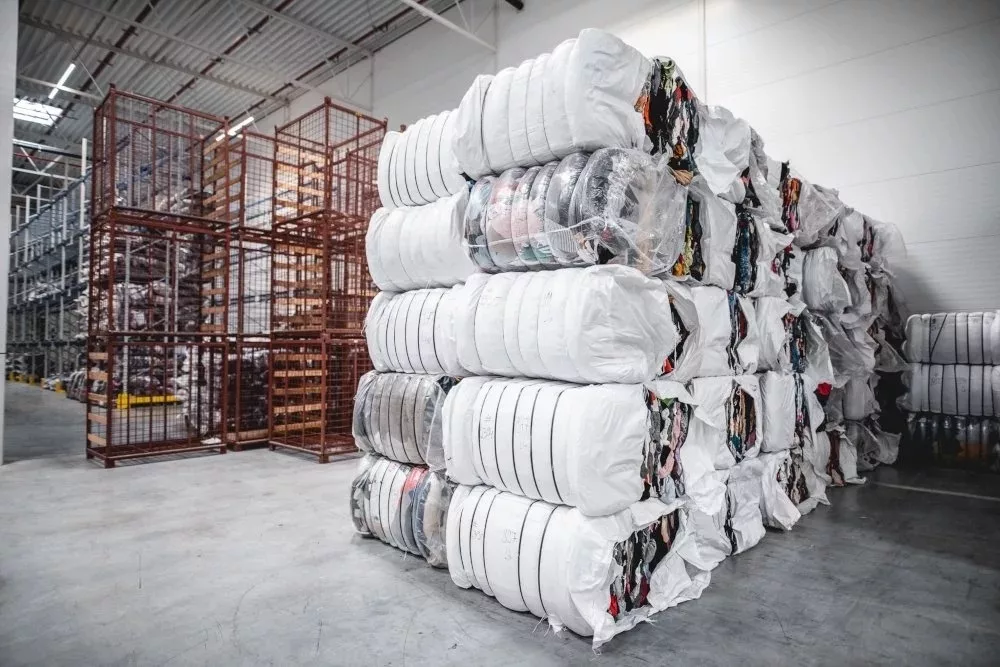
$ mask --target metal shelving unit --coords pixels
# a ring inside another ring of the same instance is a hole
[[[33,382],[51,375],[66,375],[84,367],[87,326],[87,284],[89,272],[89,243],[90,215],[88,198],[91,178],[87,165],[87,148],[84,140],[81,171],[84,173],[42,206],[41,193],[18,208],[14,228],[10,233],[10,260],[8,324],[8,374],[17,373],[19,378]]]

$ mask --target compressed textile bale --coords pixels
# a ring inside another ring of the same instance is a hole
[[[530,59],[522,62],[515,70],[512,78],[508,101],[507,133],[512,155],[512,165],[534,165],[535,161],[529,141],[528,118],[527,112],[528,100],[528,89],[534,61]]]
[[[442,198],[425,206],[378,210],[371,219],[366,237],[366,253],[373,280],[381,290],[399,292],[423,288],[448,287],[463,282],[476,270],[463,245],[463,224],[469,197],[468,190],[464,189],[453,195]]]
[[[485,100],[494,79],[493,75],[478,75],[466,92],[458,108],[454,114],[454,126],[452,147],[460,172],[471,179],[477,180],[491,172],[491,167],[483,140],[484,133],[483,120]]]
[[[850,288],[840,273],[837,254],[833,248],[821,247],[805,252],[803,279],[803,291],[804,301],[810,310],[838,314],[842,313],[852,305]]]
[[[838,423],[843,420],[859,421],[879,411],[879,406],[870,383],[871,376],[850,377],[843,387],[832,388],[826,407],[828,418],[831,423]]]
[[[478,588],[512,611],[527,611],[546,620],[558,631],[566,628],[582,636],[592,636],[595,648],[661,610],[700,596],[709,581],[708,574],[690,564],[698,556],[688,530],[687,514],[679,502],[668,505],[656,500],[643,501],[608,517],[585,517],[577,509],[526,498],[484,486],[459,486],[452,500],[448,521],[448,565],[453,582],[463,588]]]
[[[533,377],[587,383],[637,383],[657,378],[677,339],[671,319],[668,294],[662,282],[647,278],[630,267],[605,266],[520,274],[474,275],[459,290],[456,326],[457,352],[461,365],[473,374]]]
[[[760,337],[759,369],[779,371],[784,373],[803,372],[807,365],[808,346],[807,317],[803,314],[805,310],[804,304],[794,304],[778,297],[761,297],[753,301]]]
[[[735,278],[735,267],[733,260],[737,223],[734,205],[714,195],[708,187],[703,178],[696,177],[689,186],[685,219],[685,233],[683,245],[678,258],[671,270],[671,276],[677,280],[713,285],[727,289],[733,289]]]
[[[416,121],[403,132],[387,132],[379,151],[377,167],[377,187],[383,207],[420,206],[457,193],[467,186],[459,171],[452,146],[455,123],[454,112],[446,111]]]
[[[759,380],[763,407],[762,430],[762,452],[773,452],[802,447],[815,438],[815,430],[824,419],[823,409],[815,395],[815,386],[805,375],[768,372],[761,375]]]
[[[682,497],[714,511],[722,502],[721,486],[712,484],[712,464],[706,453],[686,446],[692,407],[689,393],[678,383],[658,382],[653,389],[640,385],[580,385],[525,379],[492,379],[477,385],[477,390],[457,392],[444,403],[445,449],[449,477],[461,484],[485,484],[526,497],[576,507],[588,517],[615,513],[644,498],[655,497],[668,502]]]
[[[758,378],[751,375],[729,377],[695,378],[690,383],[690,391],[697,405],[690,429],[689,438],[710,453],[715,468],[721,470],[730,468],[745,459],[756,456],[762,444],[762,405]]]
[[[413,532],[418,549],[426,561],[434,567],[444,568],[448,567],[446,534],[448,513],[455,486],[446,480],[443,474],[432,471],[424,477],[417,491],[413,511]]]
[[[527,134],[527,140],[533,163],[537,165],[543,165],[556,159],[556,155],[550,147],[546,129],[545,86],[545,73],[550,54],[546,53],[540,55],[532,61],[531,69],[529,75],[525,105],[525,119]]]
[[[924,314],[910,316],[906,322],[905,341],[903,349],[908,361],[922,363],[988,365],[1000,362],[1000,318],[997,311],[985,312]]]
[[[671,306],[685,335],[676,348],[681,351],[669,357],[669,364],[664,368],[667,378],[685,382],[693,377],[752,374],[757,370],[759,358],[759,334],[756,314],[751,300],[720,288],[709,286],[691,286],[667,280],[664,284],[670,296]]]
[[[365,333],[369,354],[376,370],[384,372],[392,371],[406,373],[439,374],[463,376],[466,370],[459,364],[454,333],[454,317],[459,286],[451,289],[422,289],[399,294],[382,291],[375,297],[366,316]]]
[[[862,240],[860,244],[862,261],[867,264],[873,273],[893,275],[898,269],[906,258],[907,252],[904,240],[898,228],[891,223],[884,223],[873,219],[865,214]]]
[[[810,318],[816,325],[828,347],[833,373],[831,384],[835,387],[843,387],[849,378],[870,375],[875,368],[875,341],[865,330],[856,328],[852,329],[845,328],[838,318],[832,317],[828,314],[810,312]]]
[[[396,373],[382,373],[373,371],[361,376],[355,397],[352,428],[356,443],[362,451],[375,453],[399,462],[426,465],[435,470],[442,470],[445,465],[442,434],[443,430],[442,413],[446,395],[458,381],[455,377]]]
[[[394,155],[396,145],[401,135],[394,131],[388,131],[385,135],[379,153],[377,165],[377,185],[380,199],[383,207],[395,206],[399,200],[399,196],[395,191],[394,174],[390,166],[390,162]]]
[[[515,242],[512,235],[512,219],[515,195],[522,177],[525,173],[525,169],[519,167],[505,170],[493,184],[484,223],[488,252],[492,262],[499,270],[523,270],[525,267],[515,249]]]
[[[566,92],[566,83],[570,57],[577,39],[570,39],[559,44],[552,52],[546,63],[542,77],[544,114],[543,125],[548,146],[556,158],[563,158],[574,152],[573,136],[568,122],[568,104]]]
[[[665,161],[631,149],[609,148],[596,151],[589,158],[578,179],[571,198],[569,225],[578,256],[587,264],[622,264],[638,268],[648,276],[669,272],[683,244],[687,189],[676,182]]]
[[[710,190],[715,194],[727,198],[734,203],[742,202],[745,195],[745,188],[740,182],[741,175],[749,168],[751,147],[751,128],[747,122],[734,116],[731,112],[723,107],[700,104],[698,106],[700,135],[694,151],[694,158],[699,173],[705,180]]]
[[[993,417],[998,415],[1000,400],[1000,366],[985,366],[922,364],[912,363],[902,378],[909,392],[901,399],[901,406],[911,412],[927,412],[938,414]]]
[[[736,235],[733,258],[735,267],[734,290],[742,294],[754,297],[769,296],[782,297],[785,293],[786,279],[781,266],[785,250],[790,244],[793,236],[773,231],[766,222],[761,212],[753,209],[747,202],[737,204],[735,210],[737,222]]]
[[[491,172],[498,174],[517,165],[514,159],[509,136],[509,105],[510,91],[516,68],[505,68],[496,74],[485,96],[482,119],[482,138]]]
[[[738,467],[745,468],[745,474],[752,477],[754,481],[760,488],[760,511],[765,526],[787,531],[792,529],[802,515],[793,499],[796,490],[788,487],[791,480],[792,454],[789,450],[780,452],[763,453],[756,458],[745,462]]]
[[[858,452],[858,470],[863,472],[875,469],[879,465],[883,464],[892,465],[897,459],[901,435],[888,433],[882,430],[874,419],[863,422],[850,422],[845,425],[845,431],[850,441],[856,445]]]
[[[578,152],[569,155],[561,159],[551,178],[550,184],[546,191],[545,213],[543,222],[547,246],[559,266],[570,267],[583,265],[583,260],[579,257],[571,230],[571,202],[578,181],[590,158],[587,154]]]
[[[422,555],[414,529],[416,504],[420,487],[429,472],[426,467],[409,465],[372,455],[366,455],[360,462],[358,472],[352,484],[350,500],[352,518],[356,530],[362,535],[373,536],[390,545],[418,556]],[[426,537],[427,525],[424,531],[426,540],[434,537]]]
[[[842,487],[848,484],[864,484],[866,480],[858,474],[858,453],[856,445],[848,439],[842,427],[833,425],[826,430],[826,448],[822,444],[817,451],[828,453],[828,460],[825,467],[826,475],[826,482],[828,486]],[[818,442],[823,443],[824,438],[817,438]],[[816,471],[822,476],[822,472]]]

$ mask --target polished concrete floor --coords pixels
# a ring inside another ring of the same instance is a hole
[[[787,534],[770,533],[759,546],[720,565],[702,599],[679,606],[613,641],[596,657],[585,639],[553,636],[531,616],[507,611],[481,593],[457,589],[446,574],[378,542],[352,535],[346,497],[355,462],[320,465],[293,456],[261,450],[101,470],[81,455],[82,405],[34,388],[8,384],[7,452],[15,462],[0,469],[0,665],[582,665],[857,665],[862,664],[997,665],[1000,652],[1000,482],[996,478],[944,473],[911,474],[885,469],[866,487],[832,490],[833,508],[820,508]]]

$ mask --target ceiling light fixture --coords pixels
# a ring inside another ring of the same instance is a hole
[[[59,91],[60,87],[64,86],[70,76],[75,68],[75,63],[70,63],[65,71],[58,81],[55,87],[52,88],[48,96],[48,99],[53,99]]]
[[[254,116],[249,116],[239,123],[231,127],[228,131],[228,136],[233,137],[237,135],[241,129],[254,122]],[[222,141],[225,136],[222,132],[215,139],[216,142]]]
[[[20,120],[40,124],[51,127],[57,119],[61,117],[63,112],[61,108],[21,98],[14,98],[13,109],[13,118]]]

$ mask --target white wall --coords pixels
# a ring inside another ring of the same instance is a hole
[[[700,96],[749,120],[764,138],[769,155],[790,160],[808,179],[840,190],[843,201],[869,214],[898,224],[907,241],[910,257],[899,282],[914,311],[1000,308],[1000,102],[1000,2],[989,0],[528,0],[519,14],[502,2],[494,23],[493,0],[467,0],[461,5],[483,39],[498,43],[496,55],[438,24],[427,24],[376,54],[373,90],[366,62],[329,86],[337,91],[356,90],[355,103],[389,119],[391,128],[456,105],[475,74],[495,71],[547,50],[585,27],[606,28],[648,55],[666,55],[675,58]],[[291,116],[318,103],[317,95],[298,100]],[[445,16],[457,23],[463,22],[454,9]]]

